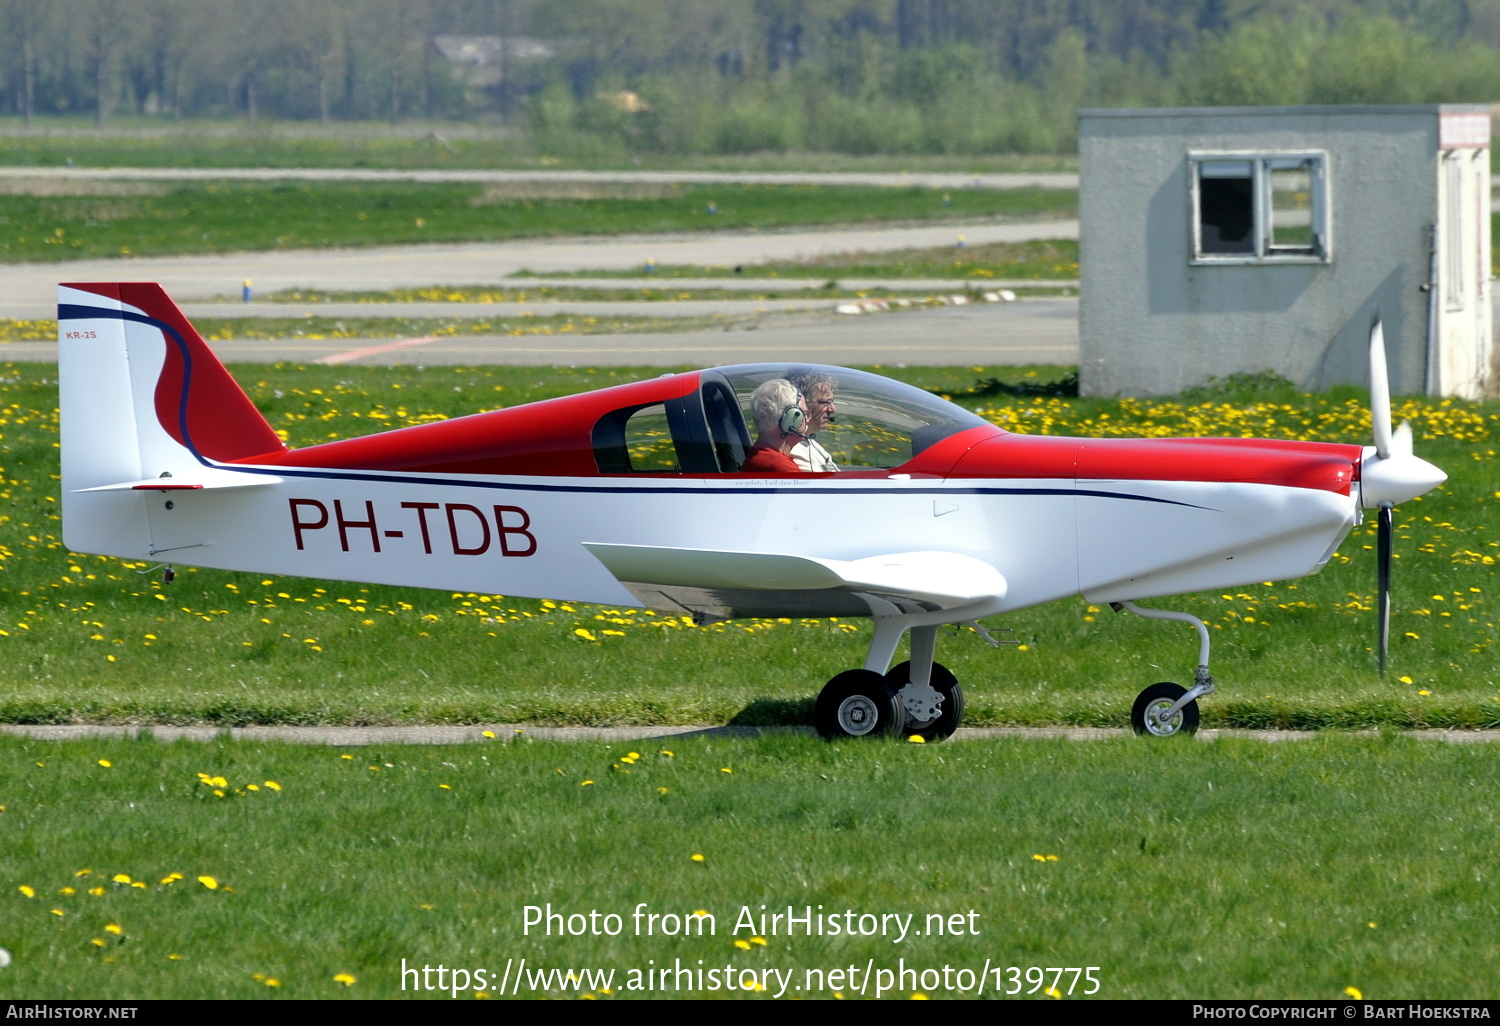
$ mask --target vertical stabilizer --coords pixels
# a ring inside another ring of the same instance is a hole
[[[59,383],[64,542],[75,551],[141,556],[151,551],[142,493],[128,491],[87,492],[129,482],[196,473],[223,463],[273,457],[285,451],[283,443],[159,285],[146,283],[63,284],[59,288]]]

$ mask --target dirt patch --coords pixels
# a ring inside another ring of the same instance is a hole
[[[646,200],[669,198],[680,193],[681,187],[666,183],[642,182],[637,183],[627,182],[610,183],[519,180],[485,186],[481,194],[468,200],[471,206],[497,205],[527,200],[542,199],[596,200],[601,199]]]
[[[107,181],[92,179],[73,179],[40,176],[36,177],[0,177],[0,195],[18,195],[48,197],[72,197],[155,196],[166,195],[171,186],[149,182]]]

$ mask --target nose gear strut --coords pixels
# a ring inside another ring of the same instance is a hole
[[[1143,690],[1137,698],[1132,711],[1132,726],[1137,734],[1159,736],[1195,733],[1199,720],[1197,699],[1214,692],[1215,686],[1209,670],[1210,639],[1207,627],[1201,619],[1189,613],[1142,608],[1130,601],[1109,603],[1116,612],[1127,611],[1146,618],[1180,621],[1192,624],[1200,636],[1200,655],[1192,689],[1184,689],[1172,682],[1161,682]]]

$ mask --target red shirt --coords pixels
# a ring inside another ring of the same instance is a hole
[[[792,458],[776,449],[762,446],[755,446],[738,471],[742,473],[762,474],[769,475],[802,473],[801,469]]]

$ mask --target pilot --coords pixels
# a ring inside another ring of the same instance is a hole
[[[761,383],[750,396],[751,413],[759,435],[738,472],[766,475],[793,474],[804,472],[788,453],[800,441],[807,437],[801,433],[807,422],[807,407],[795,386],[785,379],[777,378]]]
[[[815,438],[832,419],[836,411],[834,392],[838,380],[824,370],[813,368],[800,368],[787,373],[787,378],[803,397],[807,410],[807,420],[802,430],[806,433],[788,453],[803,472],[822,473],[835,473],[841,469],[826,449]]]

